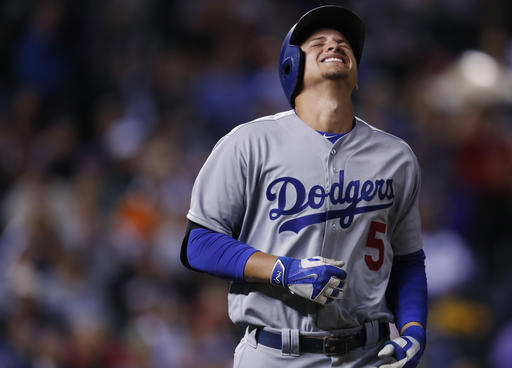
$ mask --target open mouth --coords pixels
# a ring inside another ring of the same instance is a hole
[[[329,56],[321,60],[321,62],[326,63],[337,63],[346,64],[346,60],[341,56]]]

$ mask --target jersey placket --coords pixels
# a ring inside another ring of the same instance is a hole
[[[343,156],[342,147],[343,141],[345,137],[342,137],[334,144],[328,154],[327,163],[327,169],[325,174],[326,192],[326,198],[325,202],[326,212],[326,217],[328,216],[328,212],[337,209],[337,204],[332,203],[331,198],[329,195],[335,182],[339,181],[339,174],[345,165],[345,157]],[[338,219],[327,219],[325,223],[325,228],[324,241],[322,245],[322,254],[328,257],[332,257],[332,247],[336,245],[336,241],[338,238],[338,233],[341,229]]]

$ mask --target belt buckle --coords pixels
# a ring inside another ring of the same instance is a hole
[[[332,356],[336,355],[343,354],[342,352],[338,351],[339,342],[341,341],[345,341],[345,345],[344,347],[346,351],[347,344],[345,340],[339,337],[333,336],[324,336],[323,339],[322,349],[322,353],[328,356]]]

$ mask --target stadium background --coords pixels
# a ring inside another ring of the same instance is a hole
[[[3,0],[0,11],[0,368],[70,368],[229,367],[236,342],[242,331],[227,320],[226,282],[184,270],[178,258],[193,179],[217,139],[237,124],[288,108],[278,80],[276,65],[282,37],[303,12],[326,1],[216,0],[173,1],[159,0]],[[421,163],[423,182],[421,202],[430,297],[429,341],[422,366],[459,368],[512,367],[512,238],[509,224],[512,219],[512,12],[511,1],[457,0],[329,1],[351,7],[367,22],[367,38],[355,100],[357,114],[367,121],[405,139],[414,149]]]

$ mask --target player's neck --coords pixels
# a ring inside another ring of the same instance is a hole
[[[297,96],[295,109],[297,114],[307,125],[316,130],[331,133],[344,133],[349,131],[353,125],[353,107],[350,95],[329,94],[324,92],[322,95],[304,92]]]

